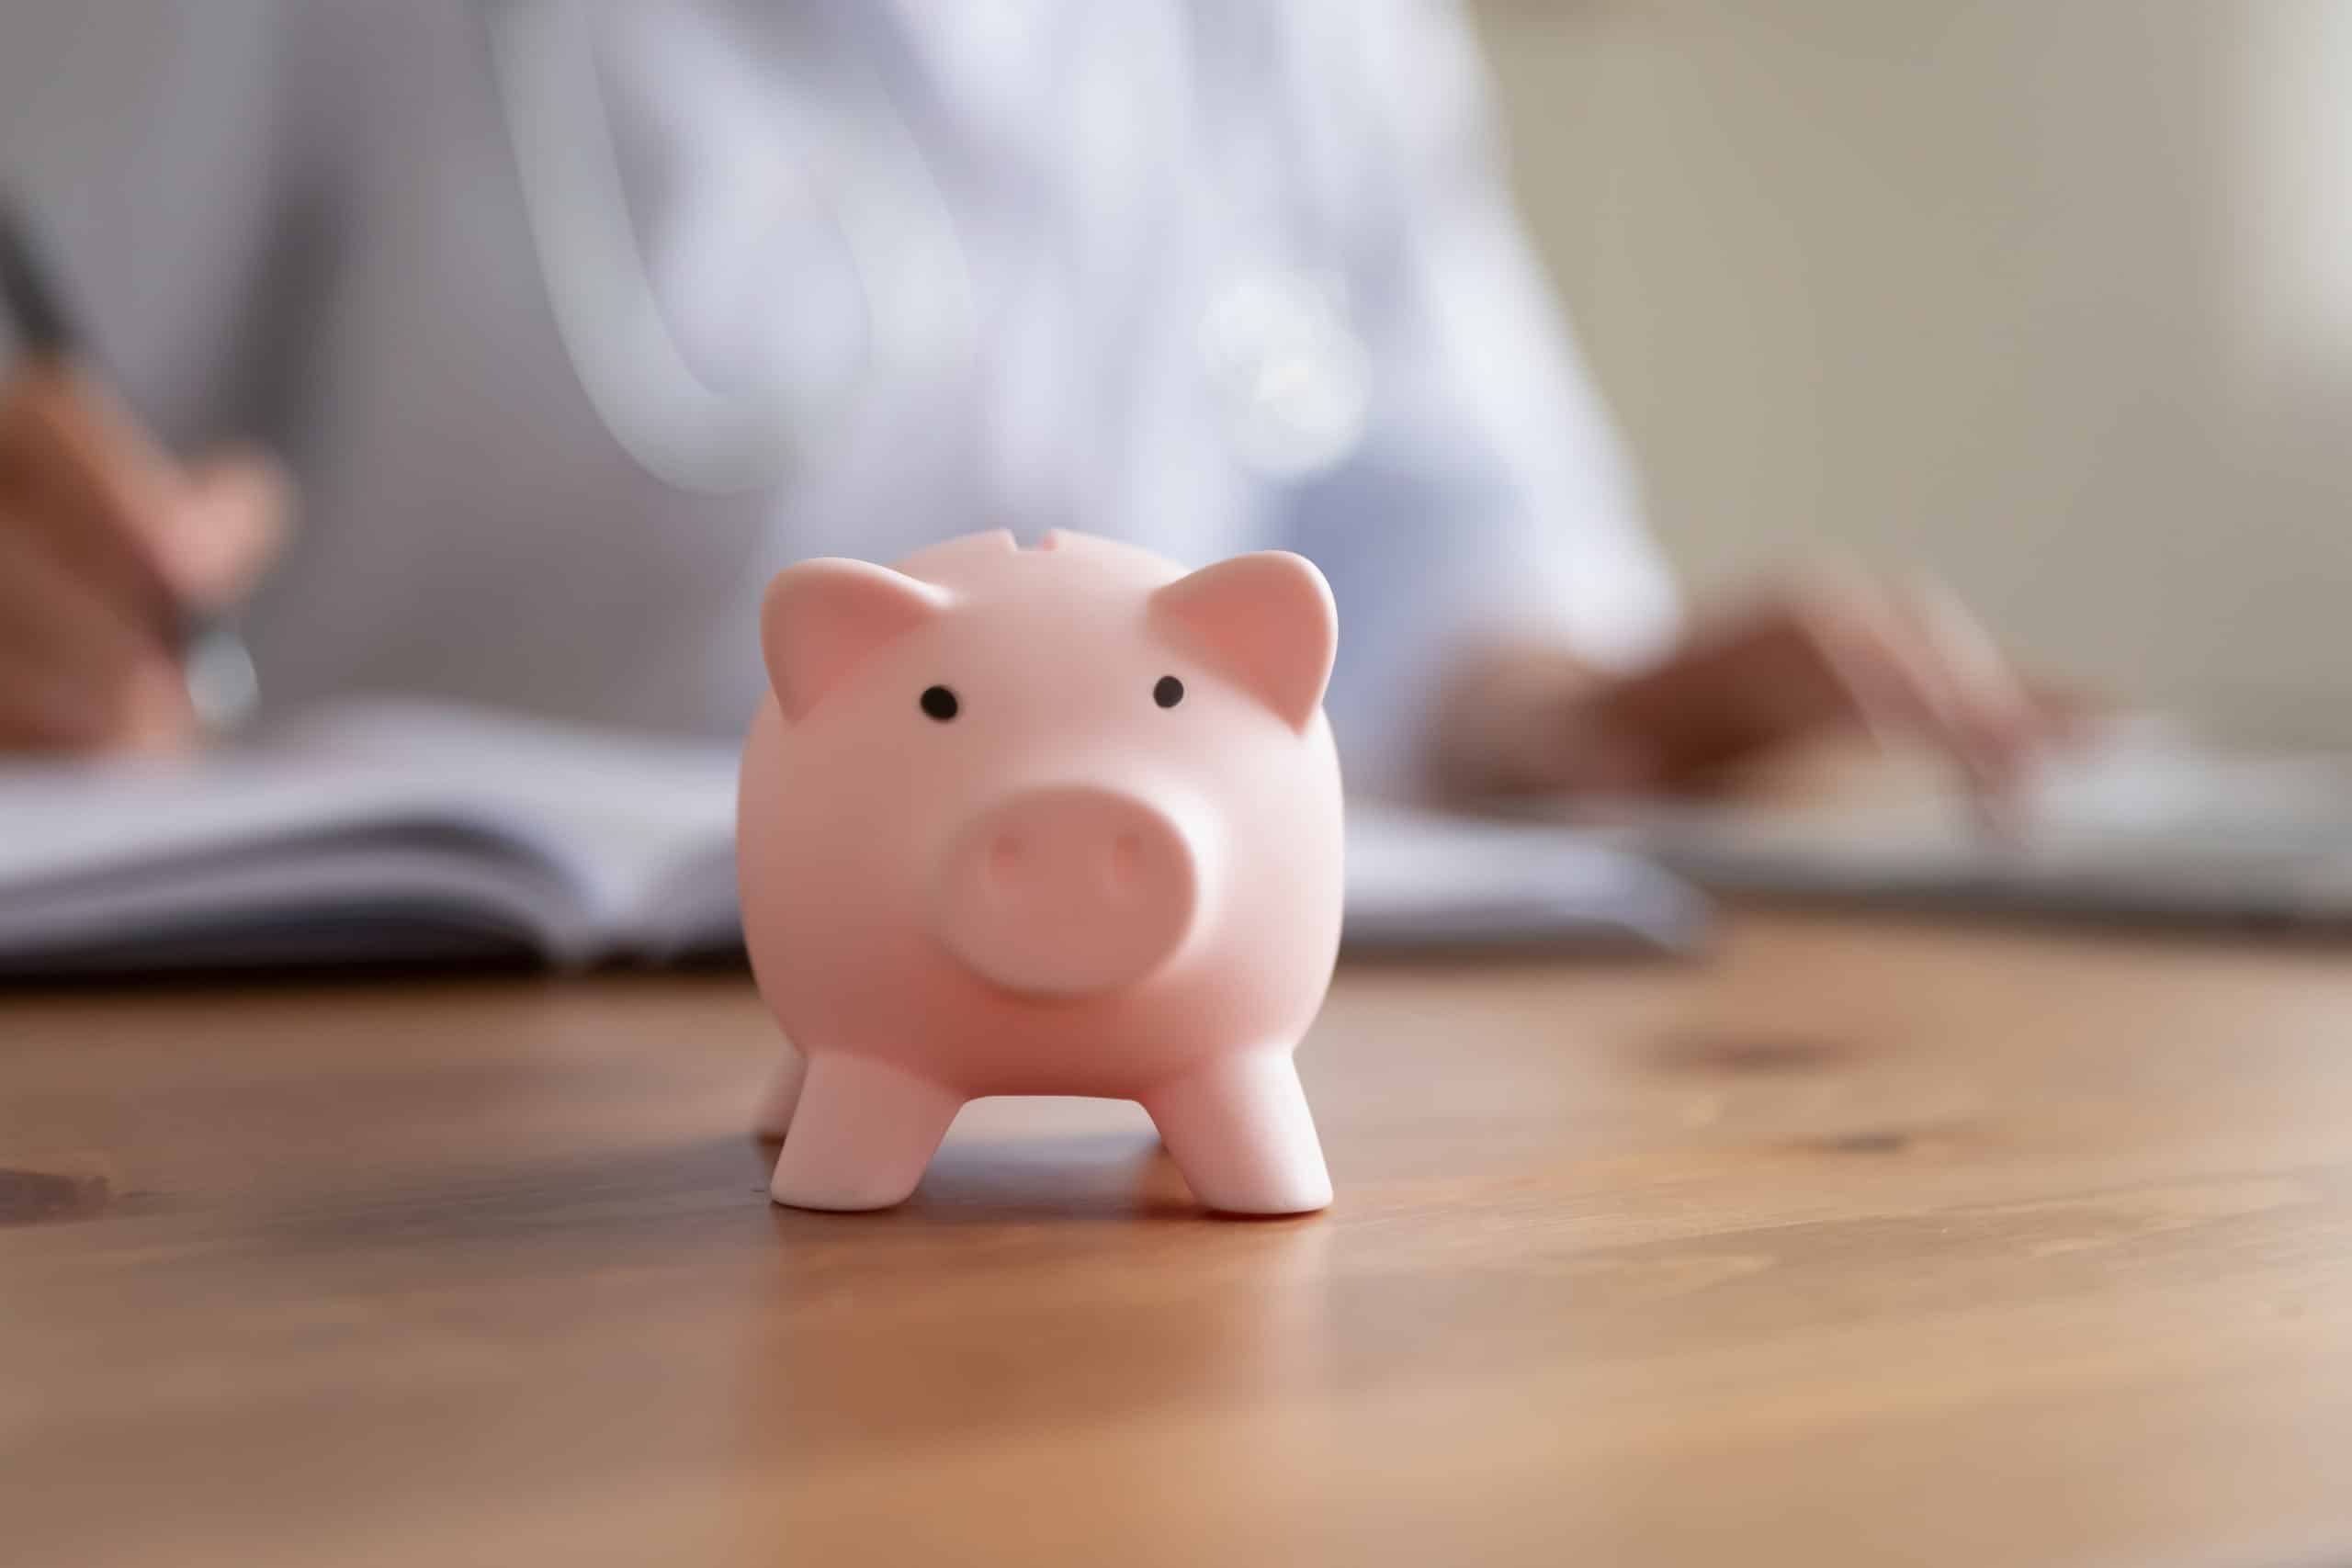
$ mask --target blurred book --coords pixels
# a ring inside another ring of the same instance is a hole
[[[422,701],[376,700],[296,716],[240,747],[178,761],[17,763],[0,769],[0,974],[22,976],[525,958],[571,968],[613,960],[662,964],[740,951],[732,840],[738,747],[613,734]],[[1704,924],[1696,897],[1634,857],[1557,829],[1363,809],[1350,812],[1349,939],[1384,949],[1537,943],[1684,946]]]
[[[664,962],[739,942],[731,850],[736,748],[611,735],[455,706],[385,699],[324,710],[275,727],[250,743],[187,760],[20,764],[0,769],[0,973],[52,974],[535,956],[568,967],[616,957]]]

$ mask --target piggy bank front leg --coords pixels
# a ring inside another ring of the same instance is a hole
[[[893,1206],[910,1195],[963,1101],[965,1096],[884,1063],[854,1055],[812,1054],[769,1189],[775,1202],[800,1208],[831,1211],[862,1211]]]
[[[787,1135],[801,1094],[807,1072],[807,1060],[797,1049],[787,1044],[783,1057],[763,1089],[753,1114],[752,1132],[760,1138],[782,1141]]]
[[[1210,1209],[1237,1213],[1278,1214],[1311,1212],[1329,1206],[1332,1192],[1319,1142],[1289,1050],[1224,1056],[1164,1085],[1142,1100],[1167,1148],[1197,1200]]]

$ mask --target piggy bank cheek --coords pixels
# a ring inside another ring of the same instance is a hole
[[[1217,868],[1215,908],[1205,913],[1200,971],[1216,977],[1219,1002],[1259,1022],[1280,1017],[1283,1029],[1302,1027],[1318,1001],[1337,951],[1343,853],[1340,773],[1329,726],[1318,715],[1302,735],[1245,693],[1206,678],[1190,681],[1183,704],[1166,716],[1175,718],[1193,709],[1171,765],[1182,790],[1202,805],[1202,831],[1216,839],[1207,854]]]
[[[856,705],[816,716],[797,732],[781,736],[771,800],[743,803],[770,820],[781,853],[825,895],[808,901],[835,924],[907,921],[917,917],[926,891],[926,874],[954,826],[968,749],[954,732],[959,720],[935,718],[925,710],[951,705],[899,681],[886,691],[858,694]]]
[[[1260,700],[1209,671],[1170,660],[1164,681],[1179,689],[1179,700],[1162,706],[1156,685],[1148,682],[1128,705],[1136,711],[1130,727],[1161,768],[1193,792],[1238,812],[1249,809],[1249,796],[1262,787],[1283,788],[1313,761],[1313,740],[1295,732]]]

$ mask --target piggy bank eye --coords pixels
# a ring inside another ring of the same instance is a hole
[[[954,719],[959,711],[959,702],[953,691],[943,685],[933,685],[923,691],[919,698],[922,711],[935,721],[944,722]]]
[[[1183,699],[1184,687],[1181,680],[1173,674],[1161,676],[1153,689],[1153,697],[1158,705],[1164,709],[1174,707]]]

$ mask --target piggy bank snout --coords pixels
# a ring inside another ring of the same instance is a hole
[[[1193,930],[1201,893],[1197,850],[1172,814],[1134,795],[1087,785],[1032,790],[980,812],[953,838],[939,873],[938,932],[948,949],[986,979],[1015,992],[1072,998],[1110,990],[1149,975],[1176,953]]]

